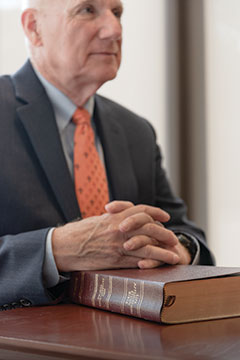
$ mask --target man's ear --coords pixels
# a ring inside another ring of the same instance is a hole
[[[40,47],[42,44],[42,40],[41,35],[39,31],[38,20],[38,11],[35,9],[26,9],[22,14],[21,19],[22,25],[26,36],[31,44],[32,45],[36,47]]]

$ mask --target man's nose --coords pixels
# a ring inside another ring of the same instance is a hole
[[[101,27],[99,33],[99,35],[100,39],[119,40],[122,38],[122,26],[119,18],[114,15],[111,11],[109,11],[102,17],[101,22]]]

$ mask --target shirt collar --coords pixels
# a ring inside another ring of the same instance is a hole
[[[68,97],[52,84],[48,81],[35,69],[34,69],[40,81],[45,89],[50,100],[52,104],[56,119],[57,125],[60,131],[62,131],[66,128],[70,121],[73,115],[77,108],[77,107]],[[86,103],[83,107],[89,112],[91,117],[92,117],[94,109],[95,100],[93,95]]]

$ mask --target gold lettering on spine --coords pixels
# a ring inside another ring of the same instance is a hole
[[[78,297],[80,303],[81,301],[82,295],[84,287],[85,272],[82,272],[81,275],[80,283],[80,287]]]
[[[137,283],[135,282],[133,282],[132,290],[128,291],[127,295],[127,299],[126,300],[125,305],[128,305],[130,308],[130,312],[133,316],[133,311],[134,307],[136,309],[139,302],[139,298],[140,296],[137,291]]]
[[[112,293],[112,280],[113,280],[112,276],[109,276],[109,284],[108,293],[106,301],[106,309],[110,310],[109,309],[110,307],[109,302],[110,304],[110,300]]]
[[[103,277],[101,280],[101,284],[100,284],[97,298],[99,307],[102,307],[102,300],[105,296],[106,292],[105,284],[105,280]]]
[[[96,295],[97,295],[98,285],[98,274],[95,274],[94,285],[94,289],[92,297],[92,306],[95,307]]]
[[[124,291],[121,303],[121,313],[124,313],[124,309],[127,296],[128,284],[128,279],[124,278]]]
[[[140,318],[141,316],[141,308],[144,297],[144,285],[145,285],[144,281],[141,281],[140,284],[140,300],[137,306],[137,314]]]

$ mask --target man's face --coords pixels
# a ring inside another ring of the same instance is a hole
[[[38,20],[39,31],[41,35],[41,44],[38,49],[38,54],[36,64],[39,64],[39,68],[47,78],[61,88],[63,84],[74,87],[86,85],[101,85],[105,82],[114,78],[120,66],[121,58],[122,26],[121,26],[122,4],[120,0],[50,0],[43,10]]]

